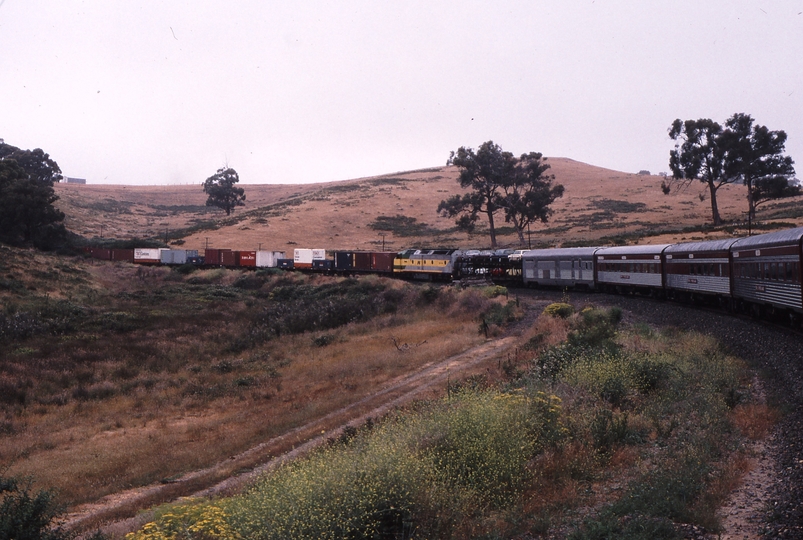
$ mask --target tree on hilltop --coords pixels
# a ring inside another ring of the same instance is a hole
[[[215,174],[206,179],[204,183],[204,192],[208,194],[208,198],[206,202],[206,206],[214,206],[225,210],[227,216],[230,215],[236,206],[243,206],[246,198],[243,188],[234,186],[239,182],[238,173],[232,168],[229,167],[219,168]]]
[[[553,185],[554,175],[545,174],[551,167],[541,153],[533,152],[523,155],[518,159],[512,174],[502,186],[504,196],[500,202],[500,206],[504,209],[506,222],[512,223],[518,234],[520,245],[524,245],[524,230],[537,221],[546,223],[553,211],[549,206],[564,193],[564,186],[559,184]]]
[[[754,120],[749,114],[737,113],[726,121],[726,131],[723,135],[727,150],[726,169],[728,174],[739,179],[747,188],[748,211],[750,219],[755,219],[755,209],[759,204],[768,200],[799,195],[801,188],[792,181],[795,173],[792,158],[783,154],[787,137],[785,131],[770,131],[766,126],[754,125]]]
[[[717,190],[723,185],[730,183],[735,179],[726,176],[725,167],[725,150],[722,144],[721,136],[724,128],[719,124],[710,119],[687,120],[683,121],[676,119],[669,130],[669,136],[674,140],[683,142],[676,144],[675,149],[671,151],[669,164],[674,179],[686,185],[695,180],[702,182],[708,187],[711,203],[713,225],[720,225],[722,221],[718,210],[717,197]],[[668,188],[663,191],[668,194]]]
[[[783,155],[787,134],[782,131],[770,131],[764,126],[755,125],[752,116],[742,113],[736,113],[727,120],[724,127],[710,119],[685,120],[676,119],[669,130],[670,137],[677,142],[674,150],[670,151],[670,166],[674,180],[686,185],[697,179],[706,185],[710,193],[713,225],[722,224],[717,205],[717,191],[723,184],[742,183],[747,187],[748,213],[751,220],[755,215],[755,207],[766,200],[799,194],[799,189],[793,179],[794,171],[792,158]],[[665,194],[670,192],[670,185],[663,182],[662,187]]]
[[[52,248],[66,237],[66,230],[63,225],[64,214],[52,205],[60,198],[54,193],[53,184],[61,179],[61,172],[58,164],[40,149],[23,150],[0,141],[0,241],[17,245],[33,245],[40,248]]]
[[[462,195],[454,195],[438,204],[438,212],[445,217],[458,217],[456,223],[459,228],[469,233],[473,231],[481,214],[485,214],[488,220],[492,248],[497,248],[495,216],[500,210],[504,212],[506,222],[513,223],[522,244],[524,240],[523,230],[536,220],[546,221],[551,213],[549,206],[555,199],[563,195],[563,185],[552,186],[554,175],[544,175],[550,167],[540,153],[533,152],[517,158],[511,153],[504,151],[492,141],[486,141],[475,151],[470,148],[461,147],[456,151],[451,152],[447,165],[457,166],[460,170],[458,181],[462,188],[472,190]]]

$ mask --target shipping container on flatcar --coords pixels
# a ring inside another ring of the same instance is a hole
[[[84,247],[84,253],[90,257],[95,259],[106,260],[111,260],[111,251],[110,249],[94,247]]]
[[[594,256],[600,247],[577,247],[575,248],[553,248],[530,250],[525,252],[521,255],[523,274],[523,281],[526,286],[539,286],[595,289],[595,263]]]
[[[235,251],[236,262],[236,266],[245,267],[256,267],[257,252],[248,250],[244,251]]]
[[[116,249],[110,249],[110,260],[133,263],[134,261],[134,249],[122,249],[118,248]]]
[[[205,264],[215,266],[234,266],[234,252],[230,249],[205,249]]]
[[[134,263],[141,264],[161,264],[161,248],[134,248]]]
[[[161,263],[168,265],[180,265],[187,264],[191,258],[198,257],[198,250],[182,250],[166,249],[161,251]]]
[[[329,273],[333,271],[334,263],[332,259],[313,259],[311,267],[313,271],[320,272]]]
[[[281,258],[276,260],[276,267],[281,269],[288,270],[294,270],[294,259],[286,258]]]
[[[351,251],[336,251],[334,254],[334,271],[341,273],[392,273],[393,269],[393,261],[396,255],[394,252],[373,252]]]
[[[381,274],[389,274],[393,272],[393,267],[396,254],[395,252],[371,252],[371,267],[373,272]]]
[[[456,249],[410,249],[398,253],[394,260],[394,275],[401,277],[422,280],[451,280],[453,276],[455,261],[464,252]]]
[[[801,278],[803,250],[803,228],[793,229],[743,238],[735,241],[731,247],[733,266],[733,296],[744,305],[750,305],[759,311],[763,308],[787,311],[791,314],[803,314],[803,298],[801,294]]]
[[[732,296],[731,283],[731,247],[737,239],[718,240],[672,244],[664,250],[665,264],[665,288],[669,297],[680,299],[717,298],[723,301],[729,301]]]
[[[596,283],[600,288],[620,292],[637,292],[658,295],[663,293],[663,252],[671,244],[661,244],[657,245],[627,246],[600,248],[595,253],[594,258],[596,277]]]
[[[236,254],[233,250],[227,249],[225,250],[221,250],[221,265],[225,267],[233,267],[237,266],[237,261]]]
[[[299,248],[294,250],[294,256],[293,260],[295,269],[312,269],[314,259],[315,260],[323,260],[326,258],[325,253],[325,249],[311,249]]]
[[[256,267],[261,268],[278,267],[278,259],[285,259],[286,255],[284,251],[271,251],[261,250],[256,252]]]

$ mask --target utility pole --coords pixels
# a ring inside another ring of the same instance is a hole
[[[387,236],[383,233],[380,233],[380,235],[382,239],[382,250],[384,253],[385,249],[385,236]]]

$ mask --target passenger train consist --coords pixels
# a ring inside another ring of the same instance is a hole
[[[234,251],[226,249],[206,249],[203,254],[193,250],[141,249],[126,250],[87,248],[87,255],[101,259],[126,261],[137,264],[197,265],[249,268],[281,268],[344,275],[367,273],[414,279],[453,281],[475,278],[534,287],[579,288],[617,293],[637,293],[673,299],[702,300],[757,314],[784,314],[798,325],[803,318],[803,227],[743,238],[685,243],[608,247],[587,247],[485,252],[453,249],[409,249],[401,252],[327,251],[323,249],[295,249],[291,260],[282,251]]]

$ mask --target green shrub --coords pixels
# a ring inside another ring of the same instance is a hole
[[[32,494],[30,490],[30,481],[26,484],[22,484],[15,478],[0,477],[0,539],[19,540],[60,540],[69,538],[68,534],[59,527],[54,527],[53,523],[60,513],[61,509],[56,502],[54,493],[46,489]]]
[[[402,416],[366,430],[352,430],[345,436],[306,458],[282,467],[259,482],[246,493],[219,504],[227,516],[226,520],[241,537],[265,539],[414,538],[442,535],[448,537],[480,507],[502,508],[516,500],[527,486],[532,473],[528,466],[534,456],[544,448],[561,440],[566,431],[560,420],[561,408],[558,398],[541,393],[485,391],[479,392],[465,390],[452,394],[451,399],[423,411]],[[151,540],[144,536],[127,540]]]
[[[639,438],[630,429],[628,425],[628,417],[627,413],[615,414],[610,409],[599,409],[591,422],[590,429],[595,449],[602,453],[608,453],[616,444],[626,444],[632,442],[638,442]]]
[[[503,296],[508,297],[508,290],[506,287],[499,285],[494,285],[492,286],[483,288],[483,294],[489,298],[495,298],[499,296]]]
[[[196,265],[186,263],[188,264],[183,264],[175,267],[171,270],[181,275],[188,275],[194,273],[198,269]]]
[[[544,309],[543,313],[552,317],[557,317],[565,319],[571,316],[574,312],[574,307],[567,303],[551,303]]]
[[[595,308],[587,308],[581,311],[581,316],[574,329],[569,335],[568,340],[571,345],[595,348],[618,348],[614,341],[617,326],[621,320],[622,313],[620,308],[612,308],[607,311]]]
[[[502,326],[517,319],[516,301],[510,301],[503,305],[495,302],[494,301],[482,315],[482,319],[486,324],[493,325]]]

